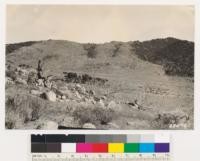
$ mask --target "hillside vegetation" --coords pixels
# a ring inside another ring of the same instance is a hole
[[[192,42],[180,40],[172,38],[167,38],[165,39],[157,39],[148,41],[140,42],[133,42],[132,45],[135,52],[141,59],[157,64],[162,65],[164,70],[166,74],[170,75],[187,76],[194,76],[194,43]]]

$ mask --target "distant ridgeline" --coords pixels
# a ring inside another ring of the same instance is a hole
[[[38,43],[38,41],[27,41],[29,42],[24,42],[11,44],[7,44],[6,47],[6,54],[12,53],[14,51],[21,48],[21,47],[30,46],[36,43]]]
[[[193,77],[194,75],[194,43],[189,41],[181,40],[173,38],[168,38],[164,39],[156,39],[142,42],[136,41],[132,43],[133,50],[134,50],[136,55],[138,55],[141,59],[157,64],[162,65],[164,70],[167,75],[171,75],[186,76]]]
[[[123,42],[115,43],[112,57],[116,57],[121,45],[125,44],[130,45],[132,50],[133,54],[136,54],[140,59],[151,62],[152,63],[162,65],[163,69],[167,75],[187,76],[192,77],[194,76],[194,43],[189,41],[176,39],[174,38],[167,38],[163,39],[155,39],[147,41],[139,42],[141,41]],[[13,44],[7,44],[6,47],[6,54],[14,53],[15,51],[20,49],[22,47],[26,47],[34,45],[34,44],[44,42],[44,41],[28,41],[30,42],[25,42]],[[81,44],[72,42],[75,44],[78,44],[82,46],[85,51],[87,51],[87,57],[90,58],[94,59],[98,59],[97,54],[97,50],[96,50],[99,44]],[[59,41],[62,43],[70,43],[67,41]],[[47,46],[49,41],[46,41],[45,40]],[[113,45],[111,41],[109,44]]]

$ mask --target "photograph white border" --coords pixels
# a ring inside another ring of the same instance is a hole
[[[0,71],[0,116],[0,149],[2,153],[2,146],[5,152],[1,158],[2,160],[7,161],[6,156],[10,156],[8,161],[23,161],[27,160],[27,156],[30,151],[30,134],[133,134],[140,133],[138,134],[152,133],[150,134],[159,133],[168,133],[172,135],[172,148],[174,161],[199,161],[200,159],[198,155],[200,147],[200,98],[200,56],[200,21],[200,1],[196,0],[4,0],[0,0],[0,53],[0,62],[1,66]],[[99,4],[104,5],[195,5],[195,58],[194,99],[194,130],[128,130],[5,130],[5,57],[6,23],[6,4],[67,4],[81,4],[85,5],[88,4],[95,5]],[[192,148],[188,155],[188,147]],[[8,147],[3,146],[4,144]]]

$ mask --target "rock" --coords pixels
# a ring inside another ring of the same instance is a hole
[[[31,90],[30,93],[34,95],[41,95],[43,93],[41,91],[35,90]]]
[[[13,80],[9,77],[6,77],[5,81],[7,85],[8,84],[14,84]]]
[[[19,75],[24,76],[28,75],[30,73],[25,69],[23,69],[19,67],[17,67],[16,71],[17,71]]]
[[[37,129],[51,130],[55,130],[58,129],[58,124],[56,122],[47,120],[48,121],[46,121],[38,126]]]
[[[51,84],[50,79],[49,81],[48,79],[44,81],[44,86],[50,89],[51,89],[52,85],[52,82]]]
[[[66,99],[66,96],[64,95],[60,98],[64,100]]]
[[[103,100],[99,99],[101,100],[97,102],[97,106],[102,107],[100,108],[105,108],[105,104],[104,104]]]
[[[120,129],[120,127],[114,123],[112,122],[111,122],[107,124],[109,127],[109,129]]]
[[[95,96],[96,97],[93,97],[96,102],[99,102],[101,99],[100,98]]]
[[[169,124],[169,127],[170,129],[175,128],[175,124]]]
[[[60,126],[69,127],[67,128],[74,127],[80,127],[80,125],[79,125],[77,120],[74,120],[74,117],[67,117],[63,119],[59,124]]]
[[[56,96],[58,97],[56,98],[61,99],[61,96],[59,95]]]
[[[47,100],[54,102],[56,102],[56,94],[52,91],[48,91],[50,92],[45,92],[44,95]]]
[[[37,85],[40,86],[44,86],[44,83],[42,79],[38,79],[37,81]]]
[[[27,84],[26,80],[22,79],[18,77],[16,80],[16,83],[20,84],[27,85]]]
[[[75,89],[81,94],[85,94],[86,92],[86,91],[85,87],[81,86],[80,84],[76,84]]]
[[[89,99],[85,97],[83,97],[82,100],[84,102],[89,102]]]
[[[64,102],[65,101],[61,99],[57,100],[60,102]]]
[[[92,98],[90,98],[89,101],[90,102],[93,104],[96,104],[96,101]]]
[[[60,89],[56,91],[60,94],[58,95],[64,95],[68,98],[72,98],[73,96],[72,92],[68,89]]]
[[[85,123],[82,127],[82,128],[89,129],[96,129],[96,126],[94,124],[90,123]]]
[[[55,82],[53,80],[52,83],[51,88],[57,89],[57,86]]]
[[[108,108],[111,109],[116,109],[117,105],[115,101],[110,101],[108,105]]]
[[[76,90],[75,95],[78,99],[81,99],[82,98],[78,92]]]
[[[106,100],[108,98],[105,96],[101,96],[102,101],[103,100]]]
[[[96,95],[94,94],[96,93],[92,90],[88,90],[90,91],[88,93],[92,96]]]

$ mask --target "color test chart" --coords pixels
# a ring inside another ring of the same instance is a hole
[[[51,161],[49,160],[57,161],[78,160],[112,160],[137,160],[143,161],[141,160],[152,161],[157,160],[159,161],[170,160],[170,139],[169,135],[162,134],[156,135],[149,134],[117,135],[54,135],[48,134],[46,135],[31,135],[31,145],[32,161]]]

